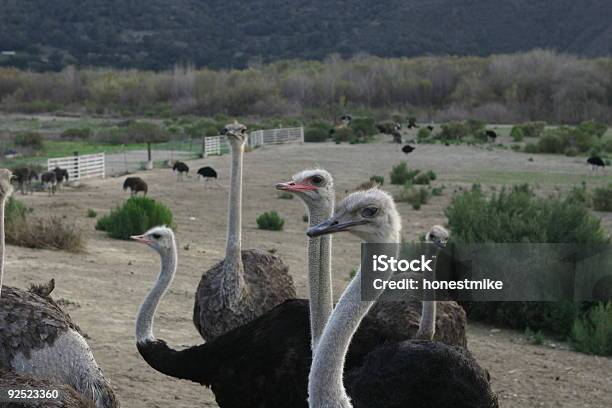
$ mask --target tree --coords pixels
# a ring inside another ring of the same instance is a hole
[[[127,132],[131,141],[138,143],[147,143],[148,158],[147,169],[153,169],[153,164],[151,146],[154,143],[161,143],[169,141],[169,134],[154,123],[144,122],[133,122],[128,127]]]

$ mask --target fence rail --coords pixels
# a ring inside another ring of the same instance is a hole
[[[261,130],[255,131],[250,133],[248,139],[248,146],[254,148],[266,145],[273,144],[300,143],[304,143],[304,131],[303,127],[299,127],[295,128],[288,128]],[[222,154],[225,146],[229,150],[229,146],[227,140],[225,136],[219,136],[205,137],[205,156]]]
[[[98,154],[93,154],[77,156],[77,155],[68,157],[58,158],[51,158],[47,160],[47,168],[50,171],[57,167],[64,169],[68,171],[70,180],[77,180],[89,178],[100,177],[104,178],[106,176],[105,157],[105,153],[100,153]]]

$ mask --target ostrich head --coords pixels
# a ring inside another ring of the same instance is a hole
[[[449,238],[449,232],[443,227],[439,225],[434,225],[427,234],[425,240],[434,244],[439,247],[445,246]]]
[[[389,194],[376,188],[363,191],[358,191],[351,194],[338,204],[332,217],[318,225],[308,229],[307,234],[312,237],[343,231],[348,231],[367,242],[378,242],[382,243],[398,241],[401,228],[401,220],[393,199]]]
[[[14,177],[11,171],[7,169],[0,169],[0,199],[6,199],[11,195],[13,191],[13,187],[11,183]]]
[[[333,178],[330,173],[322,169],[315,169],[311,170],[305,170],[292,176],[292,181],[280,183],[276,183],[276,189],[279,190],[294,193],[301,199],[302,199],[308,208],[323,208],[333,206],[335,190],[334,192]]]
[[[221,133],[226,136],[229,143],[233,146],[243,147],[246,142],[248,137],[247,130],[246,126],[235,121],[234,123],[226,125],[226,126]]]
[[[151,229],[142,235],[136,236],[131,236],[131,239],[144,244],[150,247],[163,256],[170,256],[176,248],[174,232],[170,228],[163,226],[159,226]]]

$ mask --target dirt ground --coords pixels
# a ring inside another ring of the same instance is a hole
[[[212,393],[204,387],[166,377],[149,368],[137,353],[134,337],[135,316],[139,305],[156,278],[159,265],[157,255],[137,243],[112,240],[94,229],[95,220],[85,217],[89,207],[103,215],[128,197],[121,189],[122,178],[89,181],[52,197],[41,193],[21,198],[39,215],[51,213],[63,215],[83,229],[88,241],[86,254],[8,247],[5,284],[23,287],[31,283],[56,278],[55,297],[69,301],[67,310],[88,335],[97,360],[112,383],[125,408],[216,406]],[[339,197],[374,174],[388,176],[391,166],[406,158],[410,167],[437,171],[436,185],[445,185],[442,197],[435,197],[418,212],[405,203],[399,205],[403,218],[403,233],[406,239],[415,239],[425,233],[430,225],[445,222],[443,212],[455,190],[469,186],[475,179],[490,184],[519,181],[535,182],[546,192],[583,179],[595,184],[605,182],[605,176],[591,176],[583,158],[570,158],[559,156],[531,156],[504,150],[462,146],[421,145],[409,156],[403,155],[397,146],[389,143],[363,145],[308,144],[265,147],[246,154],[244,168],[243,247],[273,250],[289,265],[300,297],[306,297],[306,241],[303,205],[299,201],[278,199],[273,184],[302,169],[323,166],[334,174]],[[494,389],[499,393],[502,407],[612,407],[612,359],[586,355],[569,351],[567,345],[548,341],[542,346],[529,345],[521,333],[471,323],[468,345],[482,365],[490,370]],[[225,238],[229,155],[188,162],[194,170],[204,164],[212,166],[220,173],[219,185],[205,188],[193,178],[179,183],[169,169],[161,169],[139,174],[148,182],[150,196],[167,204],[174,212],[179,244],[179,271],[171,289],[162,301],[156,317],[156,335],[177,348],[202,342],[191,321],[194,293],[201,274],[223,257]],[[334,236],[333,260],[335,297],[340,294],[359,258],[358,240],[347,235]],[[277,210],[286,220],[284,232],[258,231],[255,221],[256,215],[269,210]],[[608,230],[612,230],[610,217],[601,215]]]

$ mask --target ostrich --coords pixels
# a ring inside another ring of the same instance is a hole
[[[437,316],[431,312],[433,302],[424,303],[407,300],[393,301],[378,302],[369,312],[368,319],[372,324],[367,323],[362,326],[363,338],[374,343],[380,341],[381,332],[392,334],[394,342],[413,338],[423,325],[423,314],[427,322]],[[314,346],[320,335],[331,310],[332,295],[331,282],[331,236],[323,236],[328,240],[316,237],[309,240],[308,253],[308,274],[309,278],[311,326]],[[323,169],[304,170],[292,177],[292,181],[277,184],[275,188],[296,194],[306,205],[311,226],[315,225],[333,212],[335,190],[332,175]],[[430,326],[439,326],[435,339],[448,344],[467,347],[466,331],[467,321],[464,309],[454,301],[439,302],[440,312]],[[441,227],[437,226],[428,235],[429,241],[438,236],[437,240],[444,240],[444,233],[449,234]],[[365,182],[370,186],[360,186],[357,190],[368,190],[377,185],[373,182]],[[365,340],[361,344],[368,344]]]
[[[123,186],[124,191],[129,188],[131,196],[136,196],[139,192],[143,192],[143,195],[146,196],[148,192],[148,186],[146,182],[142,178],[138,177],[129,177],[125,179]]]
[[[198,180],[200,177],[204,178],[204,179],[207,184],[209,180],[214,179],[216,180],[218,176],[216,171],[211,167],[207,166],[203,167],[201,167],[197,172],[198,176]]]
[[[592,166],[591,167],[593,171],[595,171],[599,168],[605,168],[605,163],[601,157],[597,156],[592,156],[587,159],[587,163]]]
[[[32,184],[32,180],[38,180],[39,177],[37,172],[27,167],[21,167],[23,168],[18,168],[13,171],[14,181],[16,181],[20,188],[21,194],[24,195],[31,193],[33,194]]]
[[[432,125],[427,125],[426,128],[431,132],[433,132],[434,128],[434,126]]]
[[[490,139],[493,143],[495,141],[498,135],[497,134],[494,130],[487,130],[486,129],[485,134],[489,140]]]
[[[44,190],[45,188],[48,192],[49,197],[50,196],[55,194],[56,190],[57,182],[57,178],[56,173],[52,171],[47,171],[49,172],[44,172],[41,176],[41,180]]]
[[[242,250],[241,245],[242,179],[242,168],[244,149],[247,139],[246,126],[236,122],[227,126],[223,131],[230,143],[232,155],[229,198],[228,223],[225,259],[203,274],[196,292],[193,320],[196,327],[205,340],[210,340],[234,328],[243,325],[273,308],[287,299],[295,298],[295,290],[292,279],[288,272],[288,268],[277,256],[258,250]]]
[[[416,123],[416,119],[412,118],[409,118],[407,128],[410,129],[415,128],[419,128],[419,127]]]
[[[69,385],[79,393],[95,402],[97,408],[114,408],[120,406],[109,383],[98,366],[87,343],[76,326],[69,317],[49,296],[55,284],[51,281],[48,286],[35,287],[28,291],[10,287],[3,287],[0,297],[0,367],[11,370],[21,375],[41,377],[53,382]],[[6,200],[13,190],[10,182],[11,172],[5,169],[0,169],[0,284],[2,280],[4,265],[4,209]]]
[[[347,287],[333,311],[321,337],[314,355],[308,383],[308,399],[310,408],[334,407],[388,407],[411,406],[490,408],[498,406],[496,395],[490,389],[489,376],[466,350],[441,343],[422,340],[411,340],[386,344],[370,349],[362,366],[352,369],[347,368],[344,361],[353,336],[374,302],[361,300],[361,268]],[[333,216],[317,226],[309,228],[308,235],[312,237],[344,231],[350,232],[367,242],[400,242],[401,220],[391,196],[377,189],[367,191],[356,192],[346,197],[336,208]],[[379,275],[384,279],[390,278],[391,271]],[[377,290],[376,297],[380,296],[382,290]]]
[[[400,131],[401,127],[401,124],[396,122],[385,122],[377,124],[376,123],[376,127],[380,133],[392,135],[395,143],[401,144],[402,140],[401,139],[401,135]]]
[[[59,167],[56,167],[52,170],[55,174],[58,188],[61,190],[61,185],[65,182],[67,183],[69,180],[69,175],[68,171]]]
[[[187,174],[188,177],[189,173],[189,169],[188,165],[183,162],[179,161],[176,161],[173,166],[173,172],[177,173],[177,181],[182,181],[183,179],[183,173]]]
[[[408,154],[414,151],[415,149],[416,148],[408,144],[407,144],[402,147],[402,151],[403,153]]]

